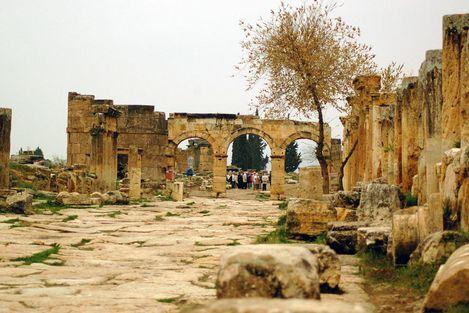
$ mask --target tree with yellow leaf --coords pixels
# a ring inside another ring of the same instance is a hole
[[[359,42],[360,30],[356,27],[348,25],[341,19],[332,15],[336,7],[336,3],[320,1],[312,1],[296,7],[283,3],[277,11],[272,11],[268,19],[261,19],[254,25],[241,22],[241,26],[245,34],[245,38],[241,44],[244,54],[238,69],[245,71],[249,90],[259,85],[256,107],[270,117],[284,117],[293,114],[309,118],[317,115],[319,136],[315,153],[320,165],[323,178],[323,193],[329,193],[329,179],[327,159],[324,153],[326,146],[324,132],[324,109],[333,108],[343,111],[346,97],[353,93],[352,82],[357,75],[377,72],[370,47]]]

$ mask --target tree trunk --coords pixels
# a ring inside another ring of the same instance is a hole
[[[357,146],[358,142],[358,138],[354,143],[353,147],[352,148],[349,152],[345,159],[342,162],[339,171],[339,190],[344,190],[343,185],[344,169],[349,160]]]
[[[313,88],[313,97],[317,112],[318,112],[318,132],[319,130],[316,152],[316,156],[320,165],[323,181],[323,193],[328,195],[329,191],[329,179],[328,164],[326,158],[323,153],[324,145],[324,121],[321,103],[318,101],[315,90]]]

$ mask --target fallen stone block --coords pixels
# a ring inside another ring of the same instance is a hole
[[[303,247],[307,249],[314,255],[315,255],[318,261],[318,270],[320,285],[322,291],[333,291],[337,289],[339,285],[340,281],[341,266],[340,261],[335,251],[330,248],[329,246],[321,244],[296,244],[295,246]]]
[[[362,186],[360,201],[360,204],[357,210],[358,221],[365,221],[370,223],[370,225],[388,225],[391,223],[392,213],[402,208],[401,195],[400,190],[398,186],[375,182],[370,183]]]
[[[57,195],[56,200],[57,202],[64,205],[75,205],[80,206],[85,205],[91,205],[93,204],[93,200],[91,199],[90,195],[86,194],[80,194],[76,192],[68,193],[70,192],[61,192]]]
[[[408,261],[412,252],[417,248],[419,242],[418,225],[418,220],[417,207],[411,207],[411,208],[400,210],[393,214],[392,223],[392,247],[391,251],[393,258],[395,264],[406,264]]]
[[[469,243],[456,250],[450,257],[445,264],[440,267],[433,281],[424,301],[424,312],[437,312],[444,311],[455,305],[463,303],[469,303]]]
[[[388,244],[389,240],[389,236],[391,232],[391,227],[385,226],[375,226],[373,227],[363,227],[357,229],[357,242],[358,250],[363,251],[374,251],[379,253],[386,254]]]
[[[430,235],[422,241],[411,255],[410,258],[410,262],[415,263],[421,262],[424,263],[436,263],[445,259],[449,258],[452,253],[460,246],[469,243],[469,238],[462,233],[455,231],[440,231]]]
[[[349,209],[355,209],[359,206],[360,202],[360,197],[361,189],[357,189],[359,190],[347,191],[340,191],[336,193],[335,192],[331,198],[330,197],[331,206],[334,207],[341,207]]]
[[[285,299],[248,298],[250,299],[225,299],[219,300],[206,304],[201,307],[191,311],[193,313],[255,313],[363,313],[367,312],[363,307],[357,304],[353,304],[337,300],[323,300]]]
[[[286,224],[286,231],[288,236],[296,238],[313,238],[327,231],[327,225],[329,222],[336,221],[336,215],[334,210],[330,208],[328,202],[310,199],[292,199],[288,202]]]
[[[23,214],[33,214],[32,203],[33,197],[34,196],[27,192],[21,192],[13,195],[7,196],[5,201],[6,205],[6,210],[12,212],[12,213]]]
[[[128,197],[119,191],[115,190],[116,191],[110,191],[106,193],[107,197],[109,197],[107,201],[105,201],[105,204],[124,204],[124,205],[129,203]]]
[[[370,226],[367,222],[334,222],[328,224],[328,229],[326,237],[326,243],[335,251],[340,254],[353,254],[357,252],[357,232],[358,228]]]
[[[220,259],[220,268],[217,279],[217,298],[239,298],[254,297],[277,298],[303,298],[320,299],[318,265],[317,258],[307,249],[303,247],[279,245],[244,245],[229,249]]]

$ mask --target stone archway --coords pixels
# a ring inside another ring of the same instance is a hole
[[[224,196],[226,191],[226,169],[227,153],[230,143],[240,135],[249,134],[257,135],[265,140],[271,149],[272,174],[271,199],[284,199],[284,176],[285,148],[292,141],[299,139],[311,139],[317,142],[318,134],[318,127],[317,123],[288,120],[261,119],[256,116],[249,115],[172,113],[168,119],[168,138],[169,146],[167,153],[170,159],[176,146],[183,140],[192,137],[202,138],[211,144],[214,152],[213,161],[213,183],[212,195],[218,197]],[[330,127],[325,124],[325,136],[326,146],[330,147]]]

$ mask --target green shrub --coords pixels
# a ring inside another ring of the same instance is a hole
[[[278,208],[280,209],[278,210],[286,210],[288,205],[288,202],[286,201],[284,201],[280,203]]]
[[[267,234],[257,236],[255,243],[260,244],[271,244],[284,243],[288,243],[290,242],[287,236],[286,229],[286,215],[283,215],[279,217],[277,224],[277,228],[273,231]]]
[[[404,194],[405,198],[404,201],[405,207],[410,207],[418,205],[418,198],[412,195],[411,192],[408,192]]]
[[[22,257],[11,260],[14,261],[19,261],[23,262],[27,265],[34,263],[41,263],[48,259],[51,254],[56,254],[58,253],[60,249],[60,245],[56,244],[53,244],[51,248],[34,254],[28,257]]]

